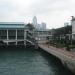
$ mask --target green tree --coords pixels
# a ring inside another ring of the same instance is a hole
[[[36,29],[35,28],[32,24],[28,23],[26,26],[26,28],[27,28],[32,31]]]

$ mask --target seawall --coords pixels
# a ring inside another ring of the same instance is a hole
[[[51,46],[39,44],[40,49],[41,48],[47,52],[55,56],[60,59],[64,66],[68,68],[75,74],[75,54],[71,53],[71,52],[59,49]]]

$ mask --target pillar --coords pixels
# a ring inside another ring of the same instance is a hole
[[[60,39],[61,41],[61,37],[62,37],[60,34]]]
[[[9,41],[8,33],[8,29],[7,32],[7,46],[8,44],[8,39]]]
[[[41,35],[39,31],[38,32],[37,31],[38,35],[37,37],[41,39],[40,35]],[[40,40],[38,40],[38,43],[40,43]]]
[[[26,30],[24,30],[24,44],[26,48]]]
[[[16,30],[16,46],[17,44],[17,28]]]

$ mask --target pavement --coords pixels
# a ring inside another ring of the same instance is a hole
[[[52,51],[53,51],[59,54],[64,55],[64,56],[75,60],[75,52],[67,51],[67,50],[62,48],[58,48],[51,46],[47,44],[40,44],[40,46],[41,46],[48,49],[49,51],[47,52]]]

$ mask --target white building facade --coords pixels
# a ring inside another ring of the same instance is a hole
[[[72,39],[75,40],[75,17],[72,16],[71,24],[72,26]]]
[[[33,24],[36,29],[37,27],[37,19],[35,15],[33,18]]]

